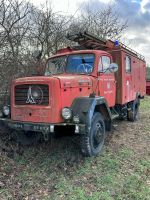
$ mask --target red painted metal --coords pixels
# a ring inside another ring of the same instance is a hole
[[[108,52],[110,52],[113,58],[113,61],[119,64],[119,69],[117,73],[115,74],[117,83],[116,102],[118,104],[124,104],[128,102],[132,101],[136,98],[136,94],[139,93],[140,93],[141,96],[144,96],[146,93],[146,79],[145,81],[146,73],[146,64],[144,60],[142,59],[141,59],[131,52],[121,47],[117,47],[115,52],[112,50]],[[131,72],[129,73],[126,72],[125,67],[125,61],[126,55],[130,57],[131,59]]]
[[[60,49],[55,53],[58,54],[71,52],[74,50],[69,47],[66,48]]]
[[[147,80],[146,83],[146,94],[149,95],[150,95],[150,80]]]
[[[116,104],[121,104],[121,105],[134,100],[136,98],[137,92],[140,96],[144,96],[146,92],[146,80],[145,82],[146,66],[145,61],[139,55],[132,51],[122,46],[115,47],[110,40],[105,43],[102,41],[103,50],[82,50],[74,51],[71,49],[67,48],[63,50],[59,51],[52,57],[56,57],[64,55],[77,54],[93,53],[95,56],[94,71],[89,75],[74,75],[65,73],[48,77],[43,76],[35,77],[27,77],[18,79],[13,81],[12,87],[11,106],[11,116],[12,120],[16,120],[28,122],[56,123],[60,123],[64,121],[61,115],[62,108],[66,107],[70,107],[74,99],[77,97],[89,96],[93,91],[98,96],[104,96],[108,103],[108,107],[112,107]],[[22,84],[47,84],[49,87],[49,106],[39,105],[15,105],[14,96],[15,86]],[[119,69],[117,73],[98,73],[98,64],[100,59],[103,55],[110,57],[111,61],[116,63],[119,65]],[[125,68],[125,59],[126,55],[130,56],[132,68],[130,73],[126,73]],[[91,45],[91,41],[86,41],[87,46]],[[98,43],[92,41],[92,47]],[[86,44],[83,40],[81,45]],[[101,48],[97,46],[96,48]]]

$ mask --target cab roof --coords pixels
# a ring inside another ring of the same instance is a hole
[[[101,50],[68,50],[65,48],[66,49],[62,49],[60,52],[60,50],[55,54],[49,58],[55,57],[67,55],[78,54],[96,54],[94,55],[99,54],[108,54],[108,52]]]

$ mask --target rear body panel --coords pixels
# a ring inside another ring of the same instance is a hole
[[[115,75],[117,84],[116,95],[116,104],[124,104],[134,100],[135,99],[137,94],[139,94],[141,97],[145,95],[146,93],[146,79],[145,81],[146,73],[146,66],[145,61],[135,55],[129,51],[126,50],[122,48],[119,48],[114,51],[109,51],[111,54],[113,58],[113,62],[116,62],[119,66],[119,68]],[[131,72],[126,72],[125,63],[126,56],[129,56],[131,60]]]

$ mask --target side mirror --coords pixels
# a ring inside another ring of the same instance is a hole
[[[33,52],[32,55],[33,59],[34,59],[37,60],[35,59],[40,60],[42,55],[42,51],[38,50],[37,50]]]
[[[109,67],[109,71],[112,73],[114,73],[118,71],[118,64],[116,63],[111,63]]]

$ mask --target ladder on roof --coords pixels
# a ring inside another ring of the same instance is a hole
[[[116,43],[110,40],[106,40],[101,38],[99,38],[90,34],[86,32],[78,32],[80,33],[71,34],[67,34],[67,39],[71,40],[72,41],[77,42],[80,46],[81,48],[86,49],[104,50],[109,50],[113,49],[117,47],[119,47],[128,51],[135,55],[140,59],[144,61],[146,61],[145,60],[144,56],[143,56],[132,49],[128,47],[124,44],[119,42],[117,46],[114,44]]]
[[[110,48],[110,45],[111,44],[108,44],[108,41],[112,44],[111,45],[112,46],[114,47],[114,43],[113,42],[109,40],[107,40],[102,39],[92,35],[86,32],[81,33],[81,32],[78,33],[73,34],[69,34],[67,35],[67,39],[68,39],[72,41],[76,42],[82,47],[88,49],[103,50],[107,48]]]

